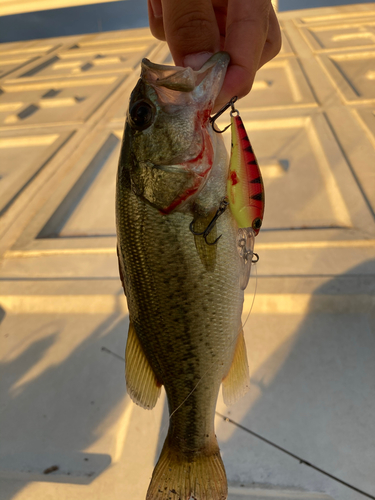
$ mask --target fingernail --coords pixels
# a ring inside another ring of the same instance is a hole
[[[151,5],[153,12],[154,17],[157,18],[163,18],[162,5],[160,0],[150,0]]]
[[[207,61],[214,54],[210,52],[199,52],[201,53],[190,54],[186,56],[185,57],[183,61],[183,66],[186,67],[190,67],[194,70],[199,70]]]

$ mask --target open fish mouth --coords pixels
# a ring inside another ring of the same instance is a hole
[[[203,65],[201,69],[196,71],[189,67],[178,67],[156,64],[145,58],[142,61],[141,70],[141,77],[144,82],[156,88],[184,93],[194,93],[199,96],[200,100],[209,98],[214,101],[220,91],[230,59],[229,53],[221,52],[214,55]],[[168,103],[172,105],[174,101],[172,93],[165,93],[164,96],[169,98]]]

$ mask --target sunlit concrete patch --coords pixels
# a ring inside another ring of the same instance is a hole
[[[332,500],[332,497],[323,493],[281,489],[274,488],[272,489],[250,488],[242,487],[233,487],[229,486],[228,500]]]
[[[310,311],[319,312],[333,312],[337,313],[352,312],[371,312],[375,305],[375,295],[318,295],[312,297],[308,294],[282,294],[276,293],[270,294],[258,293],[255,299],[252,293],[245,295],[243,314],[245,319],[249,313],[258,314],[276,313],[282,315],[306,313]],[[16,296],[12,295],[0,296],[0,305],[8,312],[14,314],[49,314],[53,313],[66,314],[98,314],[127,313],[128,309],[125,298],[109,295],[67,295],[61,296],[39,295],[22,295]]]

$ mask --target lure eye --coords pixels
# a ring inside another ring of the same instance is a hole
[[[253,220],[252,225],[252,226],[255,231],[259,231],[262,225],[262,219],[258,218],[257,218]]]
[[[155,112],[154,107],[149,102],[145,101],[136,101],[131,107],[129,111],[129,115],[130,123],[132,127],[138,130],[144,130],[148,128],[152,124]]]

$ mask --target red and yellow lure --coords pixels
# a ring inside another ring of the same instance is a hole
[[[240,278],[240,289],[245,289],[249,280],[251,269],[251,265],[259,260],[259,256],[254,251],[254,237],[259,233],[263,220],[265,201],[264,186],[260,169],[238,110],[233,107],[237,97],[233,97],[211,120],[213,129],[220,134],[226,130],[220,131],[214,127],[214,121],[227,109],[231,106],[231,138],[232,142],[230,163],[227,184],[227,197],[231,211],[238,225],[237,246],[241,262],[242,272]]]
[[[252,228],[256,236],[259,232],[263,220],[265,201],[264,186],[260,169],[247,134],[243,123],[238,111],[234,108],[232,103],[231,120],[231,133],[232,143],[230,164],[227,185],[227,192],[230,208],[239,228]]]
[[[259,256],[253,251],[255,237],[259,233],[263,220],[265,201],[264,187],[261,172],[243,123],[238,111],[234,106],[237,97],[233,97],[227,104],[210,119],[213,130],[217,133],[222,133],[231,125],[231,156],[227,184],[227,196],[222,201],[215,215],[207,227],[203,232],[195,232],[192,226],[194,221],[190,225],[191,232],[196,236],[203,235],[207,245],[215,245],[222,236],[217,237],[213,243],[207,241],[207,237],[214,226],[218,217],[224,212],[228,203],[238,226],[237,247],[241,261],[242,271],[240,278],[240,285],[242,289],[246,288],[250,277],[251,265],[259,260]],[[215,121],[231,106],[231,124],[221,131],[215,127]]]

